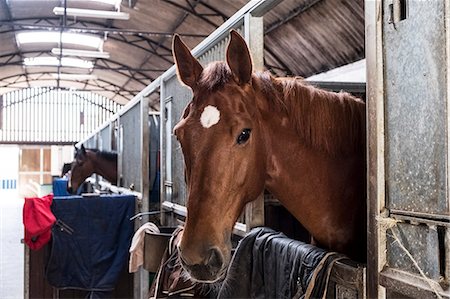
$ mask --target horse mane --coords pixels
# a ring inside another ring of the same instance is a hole
[[[365,102],[345,92],[336,93],[323,90],[309,84],[299,77],[287,78],[274,78],[267,72],[254,73],[253,79],[267,99],[272,102],[275,109],[279,111],[284,111],[295,128],[301,140],[311,148],[322,150],[331,155],[361,153],[365,146]]]
[[[117,162],[118,156],[116,152],[113,152],[96,149],[87,148],[85,149],[93,152],[96,153],[97,156],[102,158],[108,161],[115,162]]]

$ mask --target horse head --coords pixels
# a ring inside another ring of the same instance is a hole
[[[188,194],[187,203],[187,216],[182,239],[178,247],[182,264],[194,280],[206,282],[215,282],[224,274],[231,258],[231,234],[235,223],[244,208],[245,204],[257,198],[264,189],[265,175],[265,145],[259,122],[260,117],[255,101],[256,93],[252,86],[252,60],[244,39],[235,31],[231,31],[231,37],[227,50],[227,62],[214,62],[205,68],[191,55],[190,51],[177,35],[173,39],[173,52],[179,80],[192,89],[193,97],[185,109],[182,118],[173,130],[180,143],[185,161],[185,171]]]
[[[79,149],[75,147],[75,152],[74,159],[71,165],[71,167],[68,185],[68,193],[75,193],[83,182],[90,176],[91,176],[94,171],[94,166],[92,161],[89,157],[89,153],[88,152],[82,144]]]

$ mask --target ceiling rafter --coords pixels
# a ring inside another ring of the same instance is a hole
[[[286,14],[283,18],[276,21],[266,26],[264,30],[265,34],[269,34],[269,33],[287,23],[305,11],[309,9],[320,2],[324,1],[322,0],[306,0],[306,1],[293,10],[287,15]]]
[[[142,90],[131,90],[123,89],[122,87],[115,84],[104,79],[97,79],[95,80],[89,80],[88,86],[92,86],[100,89],[95,89],[95,91],[102,92],[115,92],[120,89],[120,95],[128,100],[129,100]],[[4,78],[0,83],[0,88],[14,88],[19,89],[28,88],[30,87],[18,87],[13,85],[17,84],[21,84],[27,81],[19,79],[25,76],[22,74],[18,74],[20,75],[15,75]],[[31,73],[28,75],[41,75],[41,77],[51,74],[47,72],[42,73]],[[6,84],[2,84],[3,81],[6,81],[10,79],[14,79],[14,81]],[[74,81],[63,79],[61,79],[61,82],[74,82]],[[55,80],[45,79],[45,78],[41,81],[53,81]],[[84,91],[93,91],[94,89],[89,88]],[[128,97],[124,95],[130,96]]]
[[[67,23],[65,22],[61,23],[61,17],[39,18],[25,18],[6,21],[0,21],[0,28],[3,26],[9,26],[13,30],[0,32],[2,33],[13,32],[17,30],[35,30],[39,29],[54,30],[61,30],[61,26],[65,30],[79,32],[102,34],[108,35],[109,39],[125,43],[145,51],[148,53],[138,68],[133,69],[121,64],[116,61],[105,59],[97,59],[95,69],[102,70],[110,70],[127,77],[126,83],[121,86],[123,89],[132,79],[144,85],[148,82],[143,82],[143,80],[154,80],[147,72],[162,72],[165,70],[155,69],[142,69],[151,57],[156,56],[171,65],[173,64],[171,49],[164,46],[163,43],[166,38],[171,38],[176,30],[190,14],[201,19],[210,25],[216,27],[219,25],[207,18],[210,17],[220,17],[224,20],[227,18],[221,12],[216,10],[207,4],[204,4],[199,0],[192,1],[186,0],[187,6],[178,5],[185,13],[180,21],[178,19],[171,32],[145,32],[134,30],[124,30],[116,28],[105,28],[104,24],[93,21],[81,21],[74,19]],[[202,5],[213,13],[198,13],[196,8],[199,4]],[[207,35],[185,34],[179,34],[184,36],[204,38]],[[11,56],[7,59],[10,65],[15,65],[10,62],[18,58],[15,56]],[[116,97],[120,92],[120,88],[115,89]],[[176,2],[167,1],[169,4],[177,6]],[[34,53],[40,56],[47,52]],[[148,37],[157,37],[157,41]],[[20,62],[24,59],[21,56]],[[111,22],[105,26],[111,25]]]
[[[5,13],[9,21],[13,21],[11,11],[9,4],[7,0],[0,0],[3,2],[5,9]],[[21,58],[23,59],[23,56],[20,47],[15,42],[15,46]],[[29,87],[30,86],[27,75],[27,71],[25,68],[24,72],[27,79],[27,83]]]
[[[158,45],[158,43],[149,38],[138,34],[123,34],[119,33],[115,34],[113,30],[119,30],[121,29],[109,28],[111,31],[104,32],[104,29],[100,30],[89,30],[88,24],[92,24],[97,26],[101,26],[101,24],[95,22],[77,21],[76,25],[77,24],[81,24],[87,27],[83,28],[87,28],[86,32],[81,32],[79,31],[82,27],[77,30],[72,30],[70,24],[63,29],[70,32],[89,33],[104,34],[108,34],[108,39],[121,42],[132,45],[146,52],[160,56],[160,54],[153,51],[148,48],[143,46],[138,43],[140,42],[145,43],[149,43],[153,44]],[[48,30],[52,30],[56,31],[61,29],[61,25],[57,24],[60,18],[23,18],[21,19],[17,19],[13,22],[8,22],[8,26],[11,26],[15,28],[20,28],[17,30],[22,30],[23,26],[15,25],[17,21],[21,22],[26,21],[35,22],[36,25],[43,21],[47,22],[49,25],[44,26],[40,26],[34,25],[32,30],[44,29]],[[168,56],[167,54],[160,58],[171,64],[173,63],[173,61],[164,57]],[[167,53],[171,53],[171,49],[164,46],[162,47]],[[9,30],[0,32],[1,33],[6,33],[18,31],[15,29]],[[136,40],[131,40],[132,37],[136,37]],[[2,21],[0,21],[0,25],[5,23]]]
[[[174,1],[170,0],[163,0],[163,2],[167,3],[184,11],[188,13],[188,14],[198,18],[202,20],[208,24],[216,28],[220,25],[215,23],[210,20],[205,16],[195,11],[195,9],[192,9],[191,6],[189,7],[184,6]],[[196,4],[198,4],[198,1],[196,1]]]
[[[177,29],[184,21],[189,15],[189,12],[185,12],[178,20],[173,26],[171,29],[171,31],[175,32]],[[140,68],[142,68],[152,56],[151,54],[149,57],[145,57],[140,65]],[[166,38],[162,37],[159,40],[158,47],[161,47],[165,39]],[[198,5],[198,4],[200,0],[196,0],[194,4],[188,3],[191,5],[192,9],[195,9],[196,5]],[[125,86],[129,83],[131,79],[129,79],[122,85]],[[136,73],[135,72],[132,76],[132,78],[134,78]],[[158,48],[155,51],[155,53],[158,49]],[[115,95],[114,97],[111,99],[114,99]],[[187,1],[189,0],[185,0]]]
[[[137,37],[140,41],[144,41],[148,43],[149,44],[158,45],[158,43],[151,39],[146,37],[147,36],[136,34],[117,34],[126,38],[124,39],[128,42],[130,41],[125,37]],[[85,24],[96,24],[98,23],[82,21],[79,21],[75,23],[75,24],[79,23],[87,27],[89,26]],[[166,51],[171,53],[171,49],[163,46],[162,48]],[[113,35],[113,36],[115,35],[110,33],[112,32],[109,32],[109,36]],[[155,53],[153,53],[158,55],[155,50]],[[141,48],[145,49],[147,48],[143,47]],[[116,28],[113,29],[117,30]]]
[[[143,37],[147,36],[150,37],[173,37],[176,32],[167,32],[145,31],[129,29],[123,29],[115,27],[105,28],[107,27],[91,27],[84,25],[83,27],[71,25],[69,25],[64,28],[71,32],[82,33],[101,34],[124,35],[133,35]],[[55,29],[55,24],[50,20],[55,20],[50,18],[23,18],[21,19],[17,19],[13,21],[0,20],[0,27],[5,26],[12,26],[18,28],[22,30],[32,30],[41,29],[50,30]],[[177,33],[178,35],[184,37],[198,38],[201,39],[205,38],[209,35],[204,34],[184,33]],[[81,24],[87,23],[92,24],[98,26],[102,26],[101,24],[94,22],[78,21],[74,24],[80,23]],[[30,20],[37,20],[31,24],[25,23],[21,23],[21,21],[27,21]],[[38,24],[42,22],[48,23],[46,25]]]
[[[221,17],[223,22],[224,22],[229,18],[217,9],[213,7],[207,3],[203,1],[200,4],[205,7],[214,12],[215,14],[216,15]],[[203,14],[206,15],[208,14]]]
[[[113,60],[105,59],[97,59],[95,69],[102,70],[110,70],[118,73],[129,78],[131,77],[127,73],[127,72],[131,74],[131,70],[137,72],[143,79],[153,80],[153,77],[141,72],[162,72],[165,70],[157,69],[141,69],[143,68],[135,69],[131,68],[119,62]],[[21,66],[23,62],[22,59],[23,59],[17,51],[16,53],[12,53],[3,55],[0,55],[0,61],[6,58],[6,62],[0,62],[0,67],[6,66],[19,65]],[[41,56],[49,52],[45,51],[29,51],[21,53],[24,55],[30,55],[28,54],[37,55],[33,57]],[[141,80],[135,80],[145,86],[148,84],[148,83]],[[11,61],[15,58],[19,58],[19,61]],[[111,64],[114,65],[116,66],[111,66]]]
[[[40,96],[51,92],[57,90],[68,91],[71,89],[65,88],[45,87],[37,93],[32,94],[22,98],[18,101],[13,102],[7,105],[2,106],[7,107],[16,105],[23,102],[34,99]],[[82,96],[79,92],[74,92],[73,95],[93,105],[101,108],[113,113],[115,112],[101,104],[95,102]]]

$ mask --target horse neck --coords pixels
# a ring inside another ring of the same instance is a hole
[[[336,232],[337,235],[343,235],[337,238],[347,245],[354,240],[344,240],[348,238],[353,239],[355,234],[355,223],[361,221],[358,214],[363,207],[361,205],[364,200],[364,155],[360,152],[344,155],[332,155],[323,150],[314,149],[300,141],[298,132],[287,114],[279,111],[279,117],[273,117],[273,110],[265,103],[270,99],[264,98],[264,93],[259,93],[259,103],[260,117],[266,122],[262,129],[265,141],[267,157],[266,166],[267,171],[266,188],[305,226],[307,230],[325,246],[336,249],[339,245],[334,237],[326,236],[327,226],[342,227],[342,232]],[[346,213],[335,213],[345,207]],[[352,217],[354,221],[347,220]]]
[[[112,183],[115,184],[117,183],[117,159],[116,161],[104,158],[98,153],[92,153],[92,156],[94,168],[94,173],[100,175],[107,180]]]

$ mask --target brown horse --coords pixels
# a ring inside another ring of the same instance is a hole
[[[252,73],[252,60],[245,42],[237,32],[232,31],[227,51],[227,62],[215,62],[203,68],[178,36],[174,36],[173,51],[179,79],[193,90],[193,98],[186,108],[180,121],[173,130],[181,144],[185,162],[188,193],[187,204],[187,217],[182,240],[179,245],[181,262],[193,279],[206,282],[214,282],[224,274],[229,263],[231,245],[230,238],[233,226],[247,203],[257,198],[266,188],[297,218],[310,233],[318,246],[343,253],[357,260],[364,261],[366,233],[365,214],[365,103],[347,93],[334,93],[321,90],[307,84],[300,78],[274,78],[268,73]]]
[[[86,149],[82,144],[80,149],[75,148],[75,153],[74,160],[72,163],[68,187],[69,194],[70,193],[76,192],[80,185],[89,177],[94,173],[100,175],[113,184],[117,184],[117,153],[104,151],[100,151],[96,149]]]

